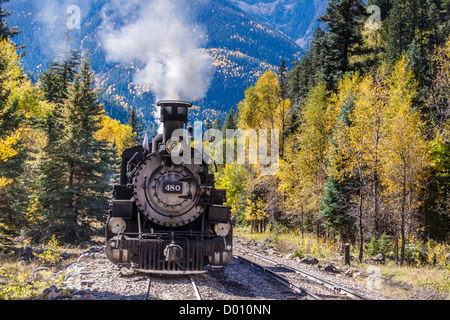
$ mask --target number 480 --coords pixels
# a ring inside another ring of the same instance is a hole
[[[172,192],[170,191],[175,192],[175,191],[177,192],[181,191],[181,186],[179,185],[170,185],[170,184],[165,187],[166,191]]]

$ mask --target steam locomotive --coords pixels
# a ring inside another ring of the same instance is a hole
[[[225,190],[215,189],[214,173],[210,173],[210,166],[204,160],[200,150],[192,148],[186,134],[180,134],[188,121],[188,110],[193,104],[182,101],[161,101],[157,104],[160,109],[160,119],[164,128],[163,134],[156,135],[151,144],[145,141],[143,145],[125,150],[122,156],[120,179],[120,184],[114,187],[113,198],[106,227],[106,255],[111,262],[117,265],[127,265],[141,272],[153,274],[188,274],[205,273],[212,266],[225,266],[232,258],[232,225],[230,219],[230,207],[224,205],[226,195]],[[191,152],[191,160],[200,156],[201,161],[180,162],[174,160],[174,155],[183,157],[183,153]],[[188,148],[179,148],[183,143],[189,143]]]

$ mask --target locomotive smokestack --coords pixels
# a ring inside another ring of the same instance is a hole
[[[156,104],[160,107],[160,119],[163,125],[163,143],[165,143],[171,138],[174,131],[178,129],[183,129],[185,124],[188,122],[188,108],[192,107],[192,104],[184,101],[169,100],[167,101],[161,101]]]

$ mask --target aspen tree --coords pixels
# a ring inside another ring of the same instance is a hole
[[[17,142],[20,136],[18,132],[14,134],[5,138],[4,140],[0,138],[0,163],[3,163],[8,161],[8,159],[17,155],[17,151],[13,149],[14,146]],[[8,179],[8,178],[0,176],[0,188],[4,187],[12,182],[12,179]]]
[[[285,132],[290,125],[291,117],[291,103],[289,99],[283,99],[279,81],[277,74],[272,71],[266,71],[258,81],[255,86],[248,88],[245,93],[245,99],[239,104],[238,111],[239,120],[238,125],[240,129],[252,129],[259,132],[259,148],[265,142],[268,151],[272,143],[271,134],[278,129],[280,140],[280,144],[283,148],[286,137]],[[266,201],[268,203],[278,203],[276,191],[271,191],[278,188],[278,177],[269,175],[256,176],[253,183],[258,186],[250,191],[251,196],[256,193],[269,195],[258,198],[261,204]],[[260,204],[259,210],[266,209],[273,212],[269,218],[274,222],[279,214],[279,209],[273,206]],[[258,164],[247,168],[252,177],[255,168],[264,168],[263,160],[259,158]],[[264,137],[263,130],[267,130],[267,140],[263,142]],[[278,155],[270,154],[271,158],[278,157]],[[258,217],[266,217],[264,216],[258,215]]]
[[[335,136],[336,142],[336,157],[332,166],[337,179],[341,181],[345,178],[351,178],[356,184],[355,194],[357,203],[356,207],[359,236],[359,260],[362,261],[364,248],[364,231],[363,220],[367,218],[367,214],[372,208],[375,233],[380,232],[378,226],[379,218],[379,197],[380,181],[379,177],[380,165],[380,144],[384,137],[384,128],[386,120],[387,107],[386,88],[381,79],[376,74],[360,78],[356,75],[342,82],[341,90],[348,91],[345,87],[352,86],[353,108],[347,116],[347,126],[344,119],[340,120],[338,131]],[[372,194],[372,207],[367,201],[369,194]],[[361,79],[356,87],[354,80]]]
[[[398,221],[401,241],[400,264],[403,264],[407,236],[406,232],[410,223],[410,219],[418,206],[417,195],[421,187],[421,182],[427,178],[427,169],[430,164],[430,151],[421,129],[423,125],[419,113],[413,110],[412,101],[417,92],[416,84],[412,72],[408,67],[408,62],[406,58],[402,58],[396,64],[389,81],[389,107],[390,113],[387,125],[387,136],[380,145],[382,154],[382,174],[383,184],[393,203],[393,209]]]
[[[337,93],[332,96],[331,102],[333,112],[332,117],[335,118],[330,140],[330,146],[328,154],[329,161],[328,176],[321,202],[319,215],[324,221],[324,226],[328,229],[338,232],[344,241],[350,239],[352,236],[353,225],[356,220],[352,215],[352,208],[351,197],[355,192],[354,179],[344,170],[347,163],[347,155],[342,150],[343,146],[347,143],[347,132],[352,123],[350,118],[355,107],[355,101],[359,94],[359,86],[362,78],[358,73],[345,76],[338,84],[338,88]]]
[[[280,165],[278,176],[280,183],[277,190],[286,196],[285,205],[291,212],[296,213],[297,217],[293,216],[294,220],[300,220],[302,231],[303,231],[305,216],[309,217],[317,223],[319,220],[316,214],[319,207],[321,197],[324,185],[327,179],[327,166],[328,160],[327,156],[334,112],[329,109],[329,99],[327,93],[326,86],[324,81],[319,80],[306,99],[299,118],[299,126],[297,132],[286,140],[285,156]]]

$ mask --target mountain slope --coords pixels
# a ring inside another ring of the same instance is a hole
[[[312,1],[308,0],[232,0],[236,5],[245,12],[254,18],[263,21],[273,28],[281,31],[294,40],[300,46],[305,49],[308,47],[314,31],[319,25],[318,18],[322,16],[325,12],[328,4],[328,0],[316,0]]]
[[[36,79],[40,73],[48,67],[48,63],[56,59],[58,53],[65,45],[64,33],[66,29],[67,12],[70,5],[77,5],[81,10],[81,30],[73,29],[70,36],[74,39],[71,46],[88,51],[92,66],[97,75],[97,82],[104,90],[102,98],[110,115],[124,122],[128,108],[133,104],[139,109],[149,125],[153,120],[153,111],[154,96],[148,87],[136,84],[133,80],[137,71],[142,69],[143,63],[108,63],[100,35],[103,27],[102,9],[108,4],[118,0],[66,0],[62,1],[50,0],[11,0],[4,6],[15,13],[9,18],[9,24],[18,26],[24,31],[13,40],[20,45],[27,45],[23,61],[30,74]],[[198,114],[200,119],[222,117],[243,98],[246,88],[254,83],[262,72],[268,69],[277,69],[282,59],[290,62],[299,59],[304,52],[286,35],[259,22],[227,0],[201,1],[190,0],[186,14],[195,18],[197,24],[206,30],[207,38],[203,50],[213,58],[216,69],[207,96],[196,103],[204,111]]]

